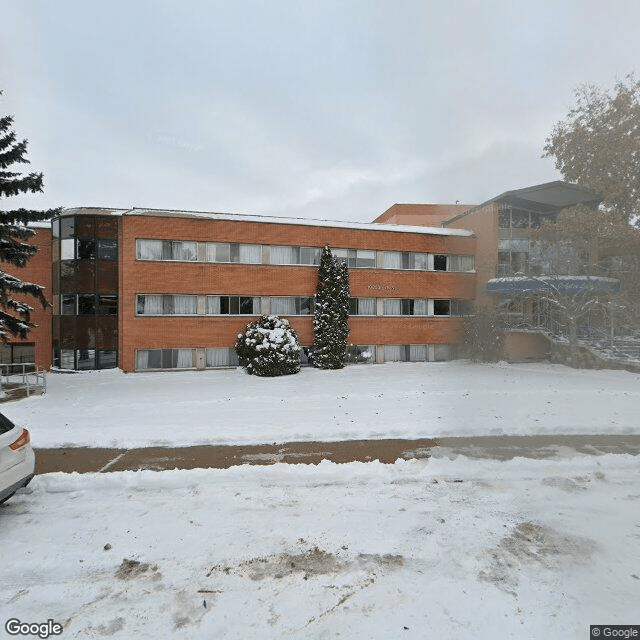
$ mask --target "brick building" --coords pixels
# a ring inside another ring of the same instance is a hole
[[[52,221],[51,230],[38,229],[39,253],[21,276],[45,285],[53,307],[36,320],[40,326],[29,334],[38,366],[68,369],[120,368],[126,371],[161,369],[204,369],[235,364],[234,344],[237,334],[254,318],[265,312],[287,317],[296,330],[303,346],[312,345],[313,300],[321,248],[327,246],[348,263],[352,293],[348,360],[365,362],[446,360],[452,358],[462,315],[473,298],[475,287],[474,259],[476,240],[470,231],[195,212],[129,209],[69,208]]]
[[[85,208],[67,209],[46,228],[37,228],[39,252],[19,277],[46,285],[53,309],[33,312],[37,327],[26,341],[14,341],[2,348],[2,362],[33,360],[40,366],[79,369],[119,367],[125,371],[156,369],[203,369],[236,364],[233,349],[236,337],[252,319],[265,312],[289,318],[305,348],[313,343],[312,315],[321,247],[328,246],[349,265],[351,304],[348,361],[368,362],[445,360],[454,357],[462,317],[474,302],[496,304],[487,287],[496,277],[544,272],[526,231],[574,203],[596,204],[598,196],[577,186],[559,181],[507,192],[480,205],[395,204],[371,223],[352,223],[288,218],[166,210]]]

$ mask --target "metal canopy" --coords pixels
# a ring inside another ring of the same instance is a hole
[[[536,277],[517,276],[489,280],[486,285],[487,294],[514,295],[529,293],[540,293],[552,291],[564,294],[580,295],[585,293],[602,294],[618,293],[620,289],[619,280],[611,278],[584,276],[544,276]]]

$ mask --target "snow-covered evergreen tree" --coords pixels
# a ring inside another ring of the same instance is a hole
[[[348,320],[349,314],[349,279],[347,266],[345,262],[335,257],[329,248],[325,247],[322,252],[318,273],[318,282],[315,300],[314,323],[314,342],[311,354],[311,362],[315,367],[323,369],[338,369],[344,366],[345,355],[349,330]]]
[[[13,165],[29,163],[26,158],[27,140],[17,141],[15,133],[11,130],[13,122],[13,116],[0,116],[0,262],[20,268],[24,267],[30,258],[38,252],[38,246],[25,242],[36,234],[28,225],[31,222],[47,220],[58,213],[60,209],[38,211],[22,208],[5,211],[5,200],[10,197],[30,192],[35,193],[43,191],[43,173],[33,173],[25,174],[11,169]],[[13,336],[24,338],[33,326],[30,319],[30,314],[33,308],[24,301],[24,297],[33,297],[46,308],[47,304],[43,287],[33,283],[25,282],[15,275],[10,275],[0,268],[0,340],[4,341]]]
[[[257,320],[247,325],[244,334],[239,334],[235,347],[240,363],[249,374],[261,376],[273,376],[288,375],[298,373],[300,369],[300,347],[296,333],[287,320],[274,315],[263,315]]]

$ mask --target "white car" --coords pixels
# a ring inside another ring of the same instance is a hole
[[[7,500],[19,489],[27,485],[34,476],[35,458],[30,442],[29,430],[17,426],[0,412],[0,504]]]

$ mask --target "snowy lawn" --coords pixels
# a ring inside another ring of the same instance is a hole
[[[0,608],[5,617],[30,622],[53,620],[64,625],[63,637],[279,639],[284,638],[456,638],[499,639],[588,638],[590,624],[637,623],[640,598],[640,469],[634,457],[607,455],[536,461],[520,459],[504,462],[464,459],[337,465],[327,462],[314,466],[235,467],[227,470],[151,471],[104,474],[51,474],[37,477],[29,488],[0,509]]]
[[[304,368],[299,375],[260,379],[241,370],[124,374],[119,370],[47,375],[47,394],[3,405],[2,411],[19,423],[30,427],[35,447],[76,446],[138,447],[152,445],[241,444],[312,440],[338,440],[376,438],[406,438],[469,435],[490,435],[640,433],[640,375],[623,371],[576,370],[561,365],[501,363],[490,365],[460,361],[445,363],[403,363],[368,366],[351,366],[335,372]]]

